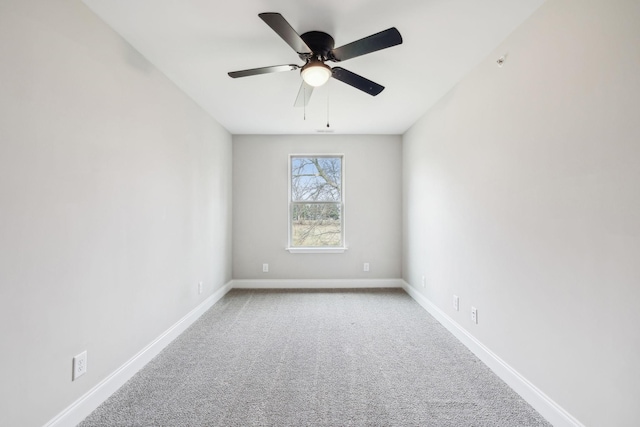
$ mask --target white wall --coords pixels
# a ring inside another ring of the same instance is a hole
[[[401,272],[401,140],[399,136],[326,135],[288,136],[233,136],[233,207],[234,213],[233,236],[233,279],[400,279]],[[288,168],[289,154],[344,153],[345,228],[347,251],[341,254],[292,254],[286,251],[288,240]],[[270,273],[262,273],[262,263],[269,263]],[[363,262],[370,262],[370,273],[363,272]]]
[[[549,0],[480,65],[403,136],[404,253],[403,277],[474,336],[586,426],[638,426],[640,393],[640,309],[640,166],[640,4],[636,1],[605,1]],[[479,309],[479,325],[472,325],[469,313],[472,305]],[[460,295],[461,312],[452,311],[452,294]],[[507,51],[508,56],[503,68],[498,68],[495,61]],[[426,291],[419,286],[422,274],[427,276]]]
[[[42,426],[231,279],[231,136],[78,1],[4,0],[0,3],[0,234],[0,426]],[[71,382],[72,356],[88,350],[88,374]],[[196,283],[204,281],[204,292],[199,296]]]

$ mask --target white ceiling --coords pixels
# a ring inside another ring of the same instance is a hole
[[[233,134],[306,134],[326,130],[327,109],[332,132],[352,134],[402,134],[423,114],[542,4],[545,0],[318,0],[83,0],[90,8],[178,86]],[[304,115],[303,109],[292,107],[302,80],[298,71],[293,71],[233,79],[226,72],[282,64],[302,64],[296,53],[269,27],[257,15],[262,12],[280,12],[299,34],[313,30],[323,31],[333,35],[337,47],[394,26],[401,32],[404,41],[401,45],[342,62],[340,66],[387,87],[380,95],[373,97],[334,79],[329,84],[315,90]]]

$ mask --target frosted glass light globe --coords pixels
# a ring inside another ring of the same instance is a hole
[[[331,68],[321,62],[310,62],[302,67],[301,74],[304,81],[311,86],[316,87],[321,86],[326,83],[332,74]]]

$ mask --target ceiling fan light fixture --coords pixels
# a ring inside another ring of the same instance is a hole
[[[301,75],[304,81],[311,86],[315,87],[319,87],[326,83],[332,74],[331,68],[323,63],[319,61],[312,61],[303,66],[301,70]]]

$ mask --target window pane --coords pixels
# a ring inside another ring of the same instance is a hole
[[[293,157],[291,168],[292,172],[291,181],[291,201],[316,201],[341,202],[341,178],[342,166],[340,157],[320,157],[316,158],[298,157]]]
[[[341,209],[339,203],[294,203],[292,207],[292,216],[291,220],[292,228],[291,232],[292,240],[292,246],[311,247],[334,246],[342,246],[341,219]]]

